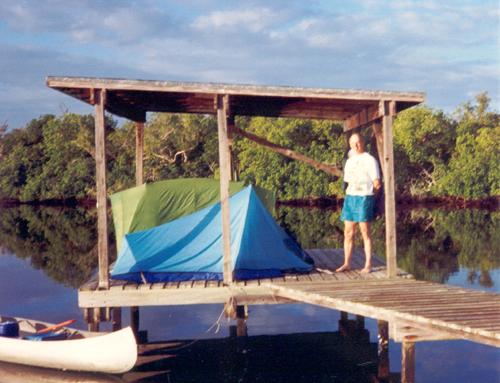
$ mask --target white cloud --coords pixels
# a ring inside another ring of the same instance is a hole
[[[280,19],[279,15],[275,12],[267,8],[254,8],[250,9],[243,9],[223,11],[213,11],[207,15],[203,15],[194,20],[192,24],[193,27],[200,30],[213,29],[217,30],[222,29],[245,29],[254,32],[258,32],[264,30],[275,22]]]

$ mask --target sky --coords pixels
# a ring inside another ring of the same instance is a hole
[[[248,0],[242,1],[212,0],[0,0],[0,124],[7,123],[10,129],[21,127],[34,118],[46,113],[59,114],[66,112],[92,113],[91,107],[45,86],[45,76],[111,77],[116,78],[294,86],[324,88],[418,91],[425,92],[428,106],[451,114],[462,102],[473,101],[478,92],[487,91],[496,110],[500,110],[500,0],[309,0]]]

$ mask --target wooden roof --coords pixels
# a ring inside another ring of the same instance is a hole
[[[345,120],[368,110],[377,109],[380,101],[395,101],[397,112],[425,101],[425,94],[421,92],[404,92],[338,89],[302,88],[283,86],[271,86],[161,81],[77,77],[59,77],[49,76],[46,81],[48,86],[92,105],[94,90],[107,89],[106,110],[111,113],[135,121],[145,121],[147,112],[193,113],[216,114],[215,95],[230,95],[230,113],[234,115]]]

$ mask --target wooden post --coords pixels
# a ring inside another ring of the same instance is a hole
[[[234,181],[238,179],[237,170],[235,164],[235,160],[233,150],[233,141],[235,125],[235,119],[234,115],[229,115],[228,118],[227,123],[228,145],[229,149],[230,167],[230,181]]]
[[[407,340],[403,339],[402,346],[402,357],[401,380],[402,383],[415,383],[415,343]]]
[[[386,251],[387,277],[392,278],[396,277],[397,273],[396,246],[396,218],[395,195],[394,165],[393,146],[393,138],[392,125],[395,112],[395,101],[385,102],[382,101],[381,109],[383,109],[382,129],[383,141],[383,150],[384,156],[382,166],[384,170],[385,210],[386,242]]]
[[[220,191],[221,205],[222,227],[223,255],[223,274],[224,284],[228,285],[233,282],[232,263],[230,249],[230,217],[229,194],[229,183],[231,175],[230,164],[230,156],[228,136],[229,95],[217,95],[216,100],[218,124],[219,156],[220,180]]]
[[[143,163],[144,141],[144,122],[135,122],[136,142],[136,159],[135,157],[136,163],[135,171],[136,179],[136,185],[139,186],[144,183],[143,178]]]
[[[114,307],[112,310],[112,331],[117,331],[121,329],[122,327],[122,317],[121,312],[122,314],[122,308],[120,307]]]
[[[356,329],[359,330],[364,330],[365,328],[365,317],[361,315],[356,315]]]
[[[378,157],[378,159],[382,173],[382,175],[386,174],[384,173],[385,169],[383,165],[384,163],[384,151],[383,142],[382,129],[382,125],[379,121],[375,121],[372,125],[372,129],[374,134],[376,145]]]
[[[138,336],[139,326],[139,308],[135,306],[131,307],[130,308],[130,324],[131,328],[136,336],[137,337]]]
[[[388,322],[384,321],[377,321],[378,333],[378,372],[377,377],[382,380],[389,379],[390,375],[389,350],[389,329]]]
[[[108,244],[107,219],[107,203],[106,180],[105,136],[105,115],[106,93],[106,89],[101,89],[95,93],[95,148],[96,170],[96,178],[98,239],[98,269],[99,281],[98,283],[99,289],[109,289],[109,267]]]
[[[237,320],[236,333],[237,336],[246,336],[248,335],[246,322],[247,314],[247,306],[238,305],[236,309],[236,316]]]

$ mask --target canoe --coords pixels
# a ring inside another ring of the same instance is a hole
[[[48,368],[77,371],[100,372],[120,374],[126,372],[133,368],[137,359],[137,345],[132,329],[128,327],[115,332],[107,333],[100,333],[77,330],[66,327],[58,330],[53,339],[57,339],[61,333],[65,334],[64,340],[47,340],[42,341],[22,339],[34,335],[36,332],[54,325],[48,323],[22,318],[9,318],[0,316],[0,322],[15,321],[19,324],[19,337],[10,337],[0,336],[0,361]]]
[[[126,383],[127,381],[120,375],[96,372],[68,371],[30,366],[4,362],[0,362],[0,383],[88,383]]]

